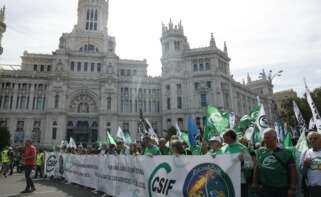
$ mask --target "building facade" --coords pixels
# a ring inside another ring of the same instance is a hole
[[[0,9],[0,54],[1,56],[3,52],[2,41],[3,34],[6,30],[6,24],[4,23],[5,15],[5,7],[4,7]]]
[[[71,33],[65,33],[60,37],[58,49],[51,54],[38,54],[23,52],[21,70],[1,70],[0,75],[0,124],[7,126],[12,134],[12,143],[20,143],[29,138],[43,146],[50,146],[70,137],[74,138],[78,142],[89,143],[96,142],[98,137],[105,139],[107,128],[115,135],[119,125],[126,132],[130,132],[132,138],[139,140],[139,111],[143,112],[145,118],[149,120],[160,137],[166,135],[163,131],[177,123],[182,129],[187,130],[187,119],[190,114],[200,129],[204,128],[206,116],[206,105],[213,105],[224,111],[234,111],[238,118],[247,113],[257,105],[256,99],[258,92],[267,110],[271,105],[271,99],[273,95],[273,87],[270,81],[262,79],[258,84],[242,84],[234,80],[230,72],[230,60],[225,42],[223,51],[218,48],[212,35],[208,47],[191,49],[181,23],[174,25],[171,20],[167,26],[163,25],[161,41],[162,49],[162,73],[160,77],[150,77],[147,73],[147,60],[136,60],[120,59],[115,52],[116,43],[115,38],[109,35],[107,25],[109,5],[107,0],[79,0],[78,7],[78,21]],[[266,110],[268,116],[272,118],[272,113]],[[266,92],[260,91],[267,88]]]

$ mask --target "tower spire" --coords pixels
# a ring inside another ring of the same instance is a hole
[[[247,74],[247,83],[250,83],[251,82],[251,78],[249,74],[249,71]]]
[[[227,46],[226,45],[226,41],[224,41],[224,51],[226,54],[227,55],[228,55]]]
[[[213,33],[211,33],[210,47],[216,47],[216,44]]]

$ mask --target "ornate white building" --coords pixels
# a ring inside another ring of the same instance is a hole
[[[3,34],[6,30],[6,24],[4,23],[5,15],[5,7],[4,7],[0,9],[0,56],[3,52],[3,48],[1,42],[2,44],[2,38]]]
[[[7,126],[12,134],[12,142],[19,143],[26,139],[31,139],[47,147],[71,136],[78,142],[89,143],[95,142],[98,136],[105,140],[105,131],[109,128],[114,135],[119,125],[134,138],[139,139],[137,132],[139,128],[139,114],[140,108],[160,136],[165,135],[164,130],[177,123],[182,129],[187,130],[187,121],[188,115],[192,115],[198,127],[202,129],[205,123],[206,105],[213,105],[224,111],[234,111],[238,118],[253,109],[257,104],[256,96],[260,94],[261,100],[265,105],[267,114],[272,118],[271,107],[273,91],[271,82],[267,79],[252,82],[250,78],[247,85],[236,82],[231,75],[227,48],[225,44],[223,51],[218,48],[212,35],[208,47],[191,49],[184,33],[182,24],[175,25],[170,21],[168,26],[163,25],[161,41],[162,47],[162,75],[158,77],[148,77],[146,60],[134,60],[120,59],[115,53],[116,42],[114,37],[109,36],[107,26],[109,5],[107,0],[79,0],[78,11],[78,22],[71,33],[65,33],[60,37],[59,48],[51,54],[33,54],[25,51],[22,57],[21,70],[1,70],[0,75],[0,124]]]

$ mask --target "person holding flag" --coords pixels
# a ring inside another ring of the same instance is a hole
[[[253,189],[258,189],[260,183],[262,187],[261,192],[261,197],[295,197],[296,193],[296,182],[297,178],[295,161],[292,155],[291,150],[280,147],[278,144],[277,134],[275,130],[271,128],[269,128],[263,131],[263,139],[265,146],[260,148],[256,152],[256,164],[254,168],[253,177],[253,183],[252,185]]]
[[[306,151],[303,155],[300,166],[301,167],[301,171],[304,177],[306,177],[305,181],[308,187],[308,192],[310,197],[320,197],[321,195],[321,134],[317,132],[313,131],[308,134],[308,141],[312,148]]]
[[[225,145],[219,149],[216,153],[217,155],[222,154],[239,154],[238,157],[241,163],[241,197],[247,197],[248,195],[248,185],[246,181],[245,172],[246,170],[250,170],[253,169],[254,164],[248,148],[241,144],[241,143],[237,142],[237,136],[236,132],[232,129],[228,129],[224,132],[223,136],[223,140],[224,138]]]
[[[212,156],[216,154],[214,153],[219,150],[222,146],[222,139],[218,136],[214,136],[209,140],[211,144],[211,150],[208,151],[207,154],[208,155]]]
[[[144,142],[146,147],[144,151],[144,155],[151,156],[151,157],[155,155],[161,155],[161,153],[158,147],[153,144],[152,141],[151,137],[147,134],[145,134],[143,138],[143,142]]]
[[[128,149],[124,144],[124,143],[123,139],[119,138],[116,144],[117,144],[116,149],[118,155],[129,155],[129,151]]]

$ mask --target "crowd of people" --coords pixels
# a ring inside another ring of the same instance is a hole
[[[215,136],[210,139],[208,144],[205,140],[201,144],[197,144],[193,147],[189,147],[185,141],[181,141],[179,137],[175,135],[171,136],[168,144],[166,138],[161,138],[157,141],[149,136],[145,135],[141,144],[133,143],[126,145],[122,139],[118,139],[116,144],[95,144],[92,146],[87,146],[79,145],[76,149],[64,146],[60,147],[55,147],[53,151],[70,154],[87,155],[131,155],[135,156],[142,155],[153,157],[164,155],[184,156],[191,155],[209,155],[215,160],[218,155],[223,154],[238,154],[238,158],[241,163],[241,197],[248,197],[256,196],[267,197],[293,197],[299,195],[307,197],[321,197],[321,134],[315,131],[309,131],[307,134],[308,143],[312,147],[298,156],[295,149],[288,149],[279,144],[276,131],[271,128],[264,130],[262,142],[253,146],[247,139],[243,137],[238,139],[236,132],[232,129],[227,129],[222,136]],[[30,178],[30,174],[34,166],[36,170],[35,179],[39,173],[43,177],[43,163],[44,155],[42,150],[37,154],[30,141],[26,141],[26,149],[23,157],[25,174],[27,185],[25,192],[33,192],[35,188]],[[2,152],[2,169],[1,174],[7,175],[9,168],[12,172],[12,162],[15,158],[14,153],[10,154],[10,150],[7,146]],[[300,182],[298,177],[303,177],[302,182]],[[294,146],[297,140],[293,140]]]

